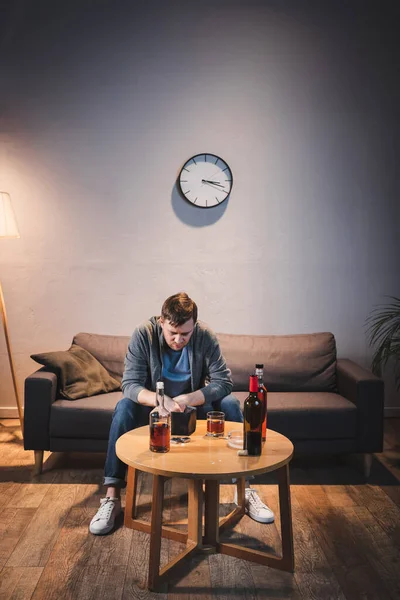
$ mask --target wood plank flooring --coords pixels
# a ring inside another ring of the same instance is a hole
[[[275,598],[295,600],[398,600],[400,596],[400,419],[386,419],[384,452],[374,457],[371,476],[367,484],[355,469],[332,457],[295,459],[291,464],[292,505],[296,569],[294,575],[221,555],[199,555],[187,560],[182,573],[157,593],[145,590],[148,563],[149,535],[126,529],[121,518],[115,533],[102,537],[91,536],[88,525],[104,492],[101,485],[104,455],[88,454],[45,454],[45,472],[39,477],[32,477],[33,452],[24,452],[17,420],[0,420],[0,600],[91,600],[151,600],[218,600]],[[274,473],[256,479],[253,485],[276,514],[276,523],[262,526],[246,517],[222,537],[246,545],[280,553],[278,492]],[[164,519],[174,523],[183,523],[187,515],[187,483],[183,480],[167,481]],[[148,518],[151,504],[151,480],[146,474],[139,478],[141,518]],[[178,542],[162,540],[162,563],[166,563],[183,548]],[[220,496],[226,505],[221,508],[221,515],[232,507],[234,488],[230,485],[223,485]]]

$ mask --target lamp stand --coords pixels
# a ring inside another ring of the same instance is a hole
[[[15,373],[15,369],[13,360],[12,355],[10,341],[8,332],[8,328],[6,311],[3,293],[2,291],[1,282],[0,283],[0,304],[2,320],[6,343],[11,373],[18,411],[19,418],[22,434],[23,436],[23,417],[22,408],[17,386],[17,381]]]

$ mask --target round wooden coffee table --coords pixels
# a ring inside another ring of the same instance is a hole
[[[149,427],[145,426],[128,432],[119,438],[116,444],[116,455],[129,467],[126,493],[125,526],[150,533],[150,546],[148,588],[153,590],[170,575],[183,559],[197,550],[214,548],[217,552],[287,571],[294,571],[294,562],[289,475],[289,463],[293,454],[293,444],[284,436],[270,429],[260,457],[238,456],[236,450],[229,447],[226,439],[205,437],[207,421],[197,421],[196,432],[190,436],[190,443],[177,445],[172,444],[169,453],[159,454],[149,451]],[[230,526],[244,515],[245,478],[275,470],[278,476],[282,545],[282,556],[278,557],[269,553],[219,541],[219,534],[222,529]],[[165,480],[172,477],[189,479],[188,502],[188,533],[162,525],[162,516]],[[153,477],[152,507],[151,524],[136,518],[136,500],[137,478],[140,471],[151,473]],[[238,507],[225,517],[219,520],[219,486],[221,479],[237,477]],[[160,553],[162,536],[187,544],[186,549],[160,570]],[[241,423],[225,422],[225,436],[229,431],[241,429]],[[205,485],[204,498],[204,535],[202,525],[203,481]]]

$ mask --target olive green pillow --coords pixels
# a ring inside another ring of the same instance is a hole
[[[60,388],[59,392],[62,397],[68,400],[74,400],[99,394],[109,392],[120,390],[120,384],[117,380],[110,376],[108,372],[94,356],[84,349],[74,343],[67,351],[58,351],[31,355],[32,359],[42,365],[55,372],[58,378]]]

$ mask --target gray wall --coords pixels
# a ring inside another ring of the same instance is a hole
[[[364,328],[365,317],[385,294],[400,295],[399,186],[395,171],[398,148],[398,79],[397,2],[226,1],[200,2],[57,2],[12,2],[2,22],[0,120],[0,187],[11,194],[21,233],[21,240],[0,240],[0,273],[7,304],[11,337],[20,385],[36,365],[28,356],[34,352],[67,348],[77,331],[128,335],[139,322],[158,312],[165,296],[184,289],[199,303],[200,317],[218,331],[269,334],[333,331],[340,354],[368,366],[370,355]],[[174,182],[182,165],[191,155],[205,151],[222,156],[232,168],[235,186],[227,204],[206,211],[190,206],[179,196]],[[0,408],[14,406],[3,338],[0,343]],[[400,406],[393,388],[386,401],[388,406]]]

